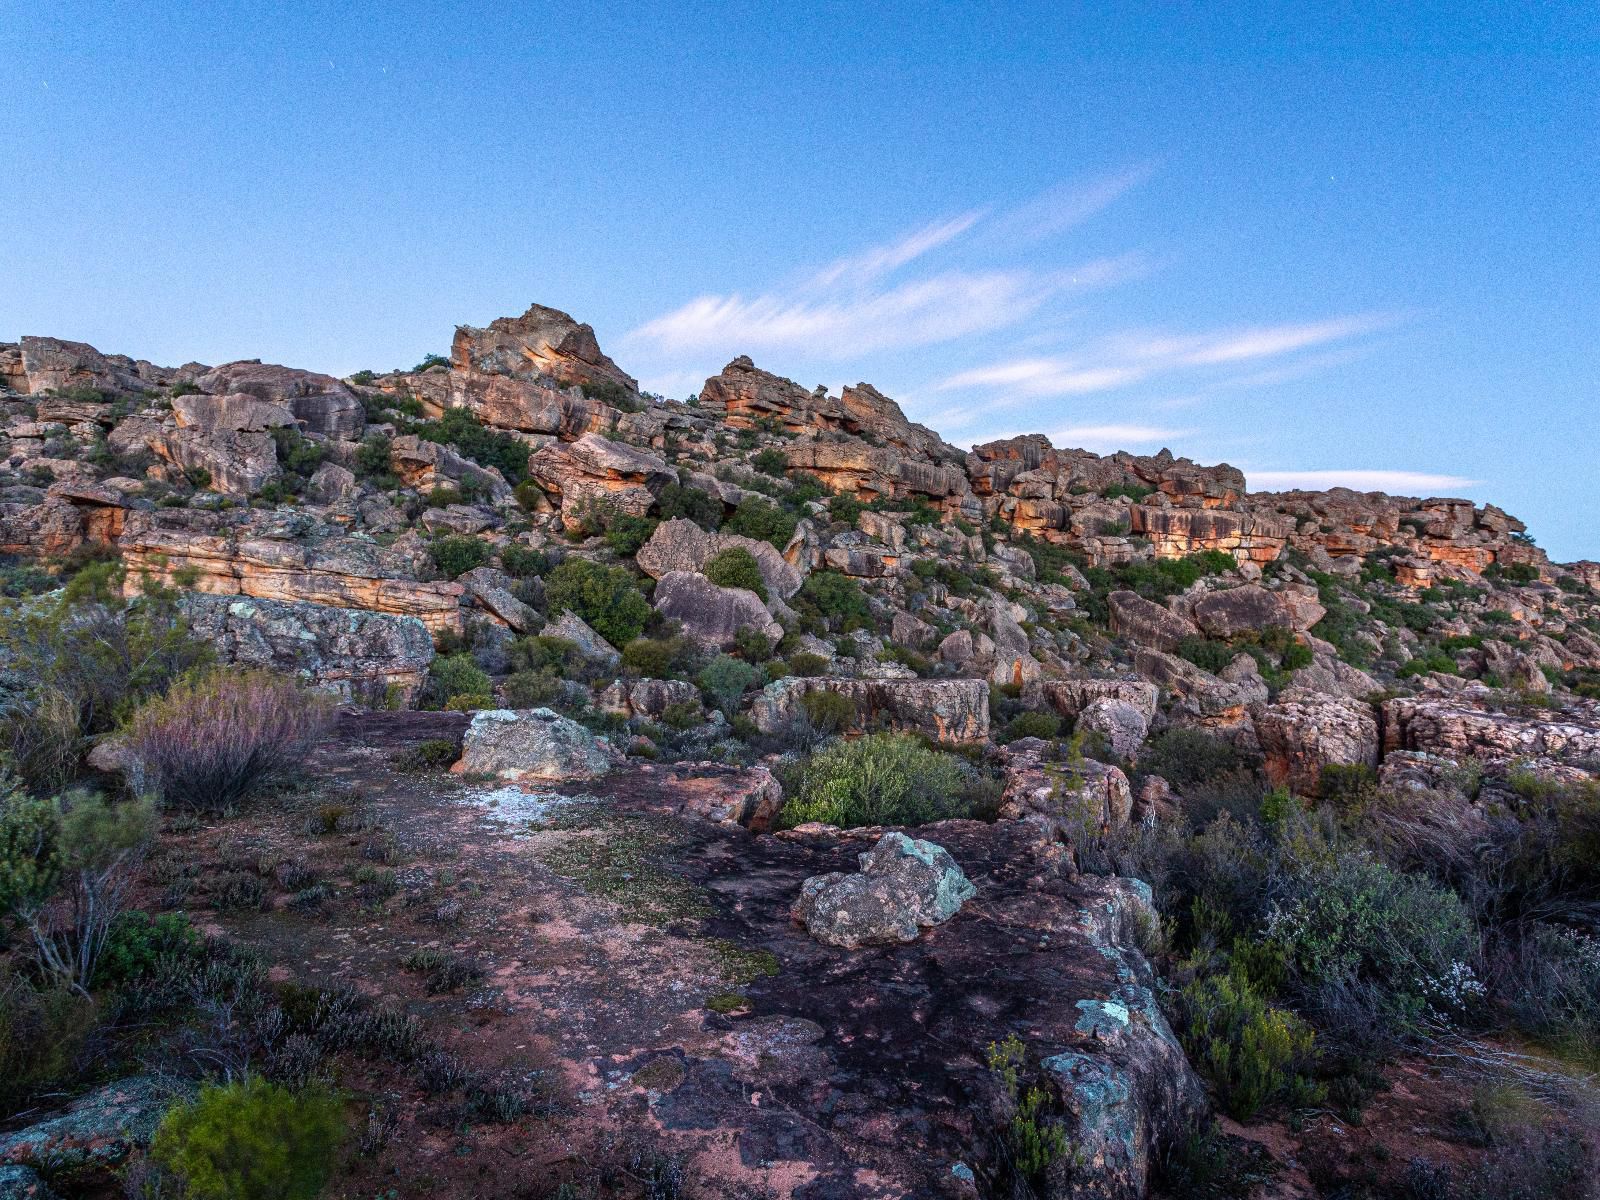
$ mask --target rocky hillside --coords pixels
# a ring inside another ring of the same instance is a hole
[[[683,677],[694,652],[732,651],[768,676],[726,712],[738,728],[775,729],[817,689],[849,696],[859,722],[911,727],[947,741],[977,742],[1030,728],[1026,712],[1078,722],[1130,754],[1153,727],[1201,725],[1263,752],[1275,778],[1311,789],[1325,763],[1377,763],[1384,752],[1464,751],[1488,760],[1565,760],[1588,753],[1600,672],[1600,563],[1552,564],[1513,516],[1466,500],[1333,492],[1251,493],[1240,470],[1161,455],[1094,455],[1034,435],[958,450],[869,385],[813,392],[739,357],[684,402],[648,395],[601,350],[589,326],[537,305],[519,317],[456,330],[449,360],[344,379],[254,361],[162,367],[43,336],[1,346],[0,551],[13,557],[9,592],[46,586],[32,566],[119,557],[131,591],[145,575],[184,587],[193,621],[234,660],[280,666],[363,704],[444,702],[428,685],[436,648],[470,651],[504,690],[511,641],[546,629],[542,579],[563,557],[622,564],[652,603],[643,624],[620,622],[612,641],[678,629],[693,649],[661,674]],[[619,653],[570,611],[566,632],[598,664],[587,700],[624,717],[681,691],[645,685],[649,670],[603,668]],[[755,583],[704,570],[730,547],[748,551],[760,570]]]
[[[345,379],[256,361],[162,367],[43,336],[0,345],[0,819],[64,822],[56,794],[86,782],[123,797],[149,784],[167,810],[126,867],[138,920],[117,927],[115,969],[68,999],[104,1010],[72,1035],[134,1080],[28,1057],[29,1037],[0,1037],[9,1085],[0,1128],[0,1195],[160,1195],[179,1155],[149,1145],[158,1116],[202,1078],[253,1072],[310,1095],[330,1080],[368,1106],[367,1133],[317,1168],[346,1196],[1061,1198],[1166,1196],[1591,1197],[1600,1140],[1592,1083],[1600,1035],[1600,562],[1552,564],[1513,516],[1466,500],[1349,492],[1251,492],[1241,471],[1161,454],[1100,456],[1031,435],[960,450],[865,382],[832,396],[737,359],[683,401],[650,395],[569,315],[539,307],[456,333],[449,358]],[[185,728],[166,748],[179,764],[205,756],[219,693],[308,722],[270,803],[178,802],[185,769],[160,774],[138,728]],[[2,1019],[34,992],[19,937],[0,946]],[[10,871],[0,919],[37,920]],[[316,725],[319,703],[281,675],[338,700],[337,725]],[[184,679],[208,655],[237,670]]]

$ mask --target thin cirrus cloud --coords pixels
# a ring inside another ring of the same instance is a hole
[[[1252,490],[1280,491],[1301,489],[1316,490],[1344,487],[1359,491],[1379,491],[1400,495],[1411,494],[1436,495],[1444,492],[1468,490],[1480,486],[1481,481],[1454,475],[1375,469],[1324,469],[1296,471],[1247,471],[1247,481]]]
[[[1069,268],[1002,267],[970,270],[947,269],[908,275],[906,270],[935,251],[975,237],[977,252],[1009,252],[1086,220],[1149,175],[1143,167],[1056,191],[993,218],[982,208],[924,225],[897,239],[836,260],[787,287],[754,294],[704,294],[631,330],[627,339],[672,354],[804,348],[808,353],[835,357],[936,344],[1012,326],[1037,313],[1048,302],[1063,293],[1114,284],[1142,273],[1147,265],[1142,255],[1128,254],[1100,258]]]

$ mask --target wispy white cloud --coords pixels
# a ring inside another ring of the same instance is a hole
[[[1094,449],[1106,448],[1117,449],[1171,441],[1192,435],[1193,430],[1168,428],[1139,424],[1124,424],[1111,423],[1077,425],[1058,430],[1051,435],[1052,443],[1058,446]]]
[[[946,221],[934,222],[893,242],[870,248],[860,254],[839,259],[815,274],[809,282],[812,288],[827,288],[839,283],[862,284],[874,281],[951,241],[970,229],[983,215],[982,210],[974,210]]]
[[[1335,487],[1344,487],[1359,491],[1381,491],[1399,494],[1439,494],[1472,489],[1481,485],[1481,481],[1454,475],[1378,469],[1327,469],[1296,471],[1246,471],[1247,483],[1252,490],[1324,490]]]
[[[1029,244],[1060,233],[1080,224],[1107,208],[1129,191],[1148,180],[1155,173],[1155,163],[1138,165],[1083,181],[1068,181],[1054,187],[1032,200],[994,219],[987,232],[990,239],[1009,245]]]

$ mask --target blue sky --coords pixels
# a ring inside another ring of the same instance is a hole
[[[547,302],[592,323],[611,354],[649,386],[681,397],[738,352],[808,385],[870,381],[957,443],[1038,430],[1064,445],[1177,453],[1242,466],[1254,487],[1343,483],[1496,502],[1522,517],[1556,558],[1600,557],[1600,500],[1592,466],[1600,446],[1600,10],[1591,4],[1279,6],[892,5],[26,4],[0,0],[0,38],[8,48],[0,339],[45,332],[168,363],[254,357],[337,372],[408,365],[448,346],[451,329]]]

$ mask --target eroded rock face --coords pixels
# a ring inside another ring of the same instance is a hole
[[[464,736],[461,758],[452,770],[472,774],[489,774],[504,779],[521,779],[550,782],[593,779],[608,772],[621,762],[621,755],[607,742],[594,736],[583,726],[546,708],[527,710],[487,710],[476,713]]]
[[[1192,605],[1193,619],[1203,632],[1214,638],[1231,639],[1243,633],[1271,628],[1292,629],[1296,627],[1295,611],[1280,594],[1251,584],[1210,592],[1196,599]]]
[[[988,684],[982,679],[891,679],[785,678],[768,685],[754,700],[750,712],[758,728],[770,734],[803,717],[803,698],[808,692],[825,690],[846,696],[856,704],[856,729],[880,725],[895,730],[921,733],[939,742],[958,744],[982,740],[989,735]]]
[[[1112,631],[1136,644],[1158,650],[1173,651],[1187,637],[1197,636],[1199,631],[1194,623],[1130,591],[1115,591],[1108,598]]]
[[[638,382],[619,368],[599,347],[593,328],[554,308],[533,304],[520,316],[494,319],[486,329],[458,326],[452,345],[451,362],[457,370],[522,379],[545,377],[567,385],[614,385],[637,395]]]
[[[1101,698],[1090,703],[1079,713],[1076,729],[1101,735],[1111,752],[1119,758],[1129,759],[1135,756],[1148,735],[1149,718],[1138,706],[1125,700],[1110,698]]]
[[[219,396],[244,393],[262,401],[287,407],[308,431],[332,438],[354,439],[360,437],[365,425],[365,414],[358,398],[348,386],[328,375],[251,360],[223,364],[200,375],[195,381],[203,392]]]
[[[1258,707],[1253,713],[1254,729],[1263,755],[1266,773],[1275,786],[1285,786],[1298,795],[1319,795],[1323,768],[1332,765],[1377,767],[1379,747],[1378,728],[1371,707],[1358,701],[1291,687],[1270,704]]]
[[[432,637],[418,618],[307,603],[187,593],[180,603],[195,635],[215,648],[220,662],[251,668],[269,668],[299,677],[312,687],[332,692],[342,700],[383,706],[387,700],[410,704],[421,690],[434,655]]]
[[[1133,812],[1133,799],[1129,783],[1122,769],[1090,759],[1066,763],[1053,756],[1051,745],[1037,738],[1022,738],[1006,746],[1002,752],[1006,780],[998,815],[1006,819],[1032,822],[1047,831],[1048,837],[1069,840],[1082,828],[1112,828],[1126,826]]]
[[[1500,770],[1519,760],[1547,760],[1554,763],[1579,765],[1600,757],[1600,702],[1574,699],[1558,710],[1532,710],[1518,714],[1495,710],[1495,696],[1486,689],[1473,688],[1459,693],[1427,693],[1383,702],[1384,751],[1418,751],[1455,760],[1472,759]]]
[[[871,850],[861,855],[859,874],[833,873],[806,879],[791,914],[819,941],[846,949],[914,940],[922,930],[949,921],[977,891],[943,847],[894,831],[885,833]]]
[[[591,509],[597,506],[632,516],[646,516],[663,486],[676,481],[676,475],[660,457],[646,451],[589,432],[570,444],[554,443],[534,452],[529,458],[529,475],[547,492],[559,497],[562,516],[568,529],[580,529]]]

